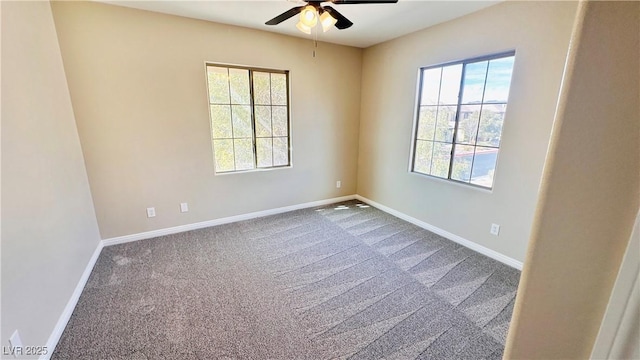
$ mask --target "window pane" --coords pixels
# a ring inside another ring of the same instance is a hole
[[[289,161],[288,144],[288,138],[284,137],[273,138],[273,166],[281,166],[288,165]]]
[[[272,138],[256,138],[257,164],[258,167],[268,167],[273,166],[272,159]]]
[[[471,174],[471,169],[473,161],[474,153],[474,146],[456,145],[454,149],[454,155],[452,171],[451,178],[460,181],[469,182]]]
[[[256,133],[256,137],[272,137],[271,124],[271,106],[255,106],[254,109],[255,109]]]
[[[460,109],[457,134],[456,139],[456,143],[475,144],[481,107],[480,105],[463,105]]]
[[[444,67],[442,73],[442,78],[440,92],[439,105],[452,105],[457,104],[460,87],[461,74],[462,70],[462,64],[453,65]]]
[[[466,65],[465,72],[463,90],[463,97],[462,104],[478,103],[482,103],[488,61],[481,61],[483,62],[470,63]]]
[[[234,139],[235,164],[236,170],[242,170],[253,169],[254,167],[253,152],[252,139]]]
[[[210,103],[215,104],[229,104],[229,91],[228,72],[227,68],[208,66],[207,68],[209,88],[209,93]]]
[[[231,115],[231,110],[229,105],[211,105],[212,138],[232,138]]]
[[[251,110],[250,106],[240,105],[232,105],[233,132],[234,138],[251,138],[253,135],[251,123]]]
[[[417,138],[423,140],[432,140],[434,139],[436,120],[437,111],[437,107],[433,106],[421,106],[420,109],[418,124],[418,129]]]
[[[504,114],[506,109],[506,105],[492,104],[486,104],[482,106],[482,111],[478,133],[477,145],[481,145],[498,147],[500,143],[502,127],[503,127]]]
[[[418,140],[416,143],[415,157],[414,162],[414,171],[426,174],[430,173],[431,162],[432,158],[433,142],[427,141]]]
[[[438,67],[433,69],[423,70],[422,86],[421,93],[421,100],[420,105],[437,105],[438,103],[439,92],[441,76],[442,68]]]
[[[285,106],[272,106],[272,122],[273,136],[288,136],[288,128],[287,107]]]
[[[490,148],[477,147],[474,160],[471,178],[471,183],[474,184],[487,187],[492,187],[498,152],[498,149]]]
[[[431,170],[431,175],[440,177],[447,178],[450,164],[451,152],[451,144],[438,143],[434,143],[433,156]]]
[[[453,138],[453,133],[455,125],[455,116],[457,108],[456,106],[440,106],[438,108],[437,123],[435,131],[435,140],[438,141],[448,142],[452,142]]]
[[[233,140],[214,140],[215,168],[216,172],[234,171],[234,163]]]
[[[414,142],[413,171],[487,187],[492,187],[498,149],[500,145],[506,107],[515,56],[510,56],[499,58],[488,56],[483,60],[468,60],[453,64],[421,70],[420,77],[421,85]]]
[[[287,105],[287,98],[286,75],[284,74],[271,73],[271,103],[275,105]]]
[[[243,104],[250,105],[249,75],[248,70],[242,69],[234,69],[230,68],[229,71],[230,88],[231,96],[231,104]]]
[[[487,77],[487,81],[484,99],[484,103],[491,102],[507,102],[511,80],[514,61],[514,56],[498,59],[489,61],[489,68]]]
[[[269,105],[271,104],[270,81],[270,74],[262,72],[255,72],[254,70],[253,75],[254,97],[254,104]]]
[[[234,68],[223,66],[207,65],[207,82],[210,105],[211,131],[214,155],[215,172],[229,172],[289,165],[290,161],[289,134],[288,73],[244,68]]]

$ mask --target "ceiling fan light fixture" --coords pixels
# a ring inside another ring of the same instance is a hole
[[[300,18],[300,22],[310,28],[314,27],[317,23],[318,18],[316,10],[314,6],[308,5],[301,11]]]
[[[330,29],[336,24],[337,20],[326,11],[324,11],[320,17],[320,21],[322,25],[323,31],[323,32],[327,32]]]
[[[329,2],[333,5],[348,4],[375,4],[396,3],[400,0],[289,0],[306,3],[306,5],[296,6],[284,12],[265,23],[265,25],[277,25],[297,15],[301,15],[297,28],[304,33],[310,34],[312,28],[316,26],[319,18],[324,32],[328,31],[333,25],[340,30],[348,29],[354,24],[351,21],[331,6],[323,6],[322,3]]]
[[[310,27],[306,25],[301,21],[297,23],[296,27],[302,32],[307,34],[311,34],[311,27]]]

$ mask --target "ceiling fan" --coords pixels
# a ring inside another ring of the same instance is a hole
[[[323,6],[322,3],[327,2],[335,5],[352,4],[369,4],[392,3],[397,3],[398,0],[324,0],[320,1],[310,0],[303,0],[307,5],[298,6],[291,9],[266,22],[265,25],[276,25],[300,13],[300,20],[296,26],[301,31],[310,35],[312,29],[317,23],[319,18],[324,32],[328,31],[334,24],[337,29],[345,29],[350,27],[354,24],[348,19],[332,7],[327,5]]]

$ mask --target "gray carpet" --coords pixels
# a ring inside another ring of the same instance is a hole
[[[520,272],[425,230],[356,201],[342,204],[303,210],[104,248],[67,326],[53,355],[53,359],[207,359],[222,358],[245,359],[501,359],[514,302]]]

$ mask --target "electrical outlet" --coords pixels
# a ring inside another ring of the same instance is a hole
[[[181,203],[180,206],[180,210],[183,214],[184,213],[189,211],[188,204],[189,203]]]
[[[337,181],[336,182],[336,188],[341,188],[341,181],[339,180]]]
[[[493,235],[498,236],[500,231],[500,225],[496,224],[491,224],[490,233]]]
[[[150,207],[146,209],[147,213],[147,217],[150,218],[155,217],[156,215],[155,209],[154,207]]]

